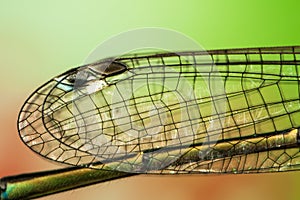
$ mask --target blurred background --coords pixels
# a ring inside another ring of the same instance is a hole
[[[53,77],[75,66],[80,65],[89,53],[100,43],[116,34],[136,28],[151,27],[158,27],[176,30],[194,39],[206,49],[288,45],[300,45],[300,2],[289,0],[283,1],[259,0],[246,1],[232,0],[224,1],[211,0],[161,1],[157,0],[147,1],[128,0],[123,2],[114,0],[104,1],[60,1],[56,0],[48,1],[29,0],[25,1],[7,0],[0,0],[0,89],[1,93],[0,104],[0,177],[15,174],[60,168],[65,166],[48,161],[33,153],[19,139],[16,127],[17,115],[24,101],[36,88]],[[246,200],[250,199],[263,200],[299,200],[300,172],[291,173],[215,176],[210,175],[176,176],[149,176],[143,175],[96,185],[42,198],[42,200],[63,199],[79,200],[84,199],[122,199],[191,200],[195,199],[212,200]]]

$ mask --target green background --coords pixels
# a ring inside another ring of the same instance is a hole
[[[235,0],[223,1],[206,1],[202,0],[194,1],[139,1],[135,0],[121,1],[37,1],[30,0],[24,1],[6,1],[0,0],[0,79],[1,83],[0,118],[0,176],[58,168],[64,166],[47,161],[36,155],[23,145],[18,137],[16,127],[17,115],[22,104],[31,92],[40,85],[54,76],[61,73],[74,66],[81,64],[91,50],[113,35],[136,28],[151,27],[159,27],[173,29],[182,33],[194,39],[206,49],[241,47],[274,46],[283,45],[300,45],[300,2],[290,0],[279,2],[269,0],[263,1],[258,0],[246,1]],[[250,199],[263,200],[300,199],[300,171],[290,173],[241,175],[207,176],[141,176],[118,180],[48,197],[41,199],[147,199],[172,199],[177,200],[181,199],[230,200],[241,199],[246,200]]]

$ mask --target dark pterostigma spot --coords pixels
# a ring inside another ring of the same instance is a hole
[[[89,69],[95,73],[100,74],[104,76],[111,76],[122,73],[123,72],[127,69],[127,66],[125,64],[118,62],[113,61],[110,61],[106,62],[91,64],[89,68]]]

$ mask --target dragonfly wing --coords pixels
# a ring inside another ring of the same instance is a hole
[[[230,163],[226,169],[221,163],[229,162],[233,158],[248,163],[249,157],[260,159],[269,151],[279,155],[281,150],[292,159],[285,163],[262,165],[264,169],[271,168],[282,169],[296,159],[296,155],[288,153],[288,149],[296,150],[298,145],[296,141],[282,144],[280,148],[270,148],[267,144],[254,146],[252,150],[237,148],[238,144],[258,139],[266,140],[273,136],[280,136],[300,126],[299,73],[297,56],[300,52],[298,47],[271,48],[230,50],[198,52],[169,53],[117,58],[112,69],[113,75],[109,76],[110,71],[102,67],[94,69],[94,65],[73,69],[51,80],[34,92],[24,105],[19,117],[19,130],[22,140],[33,150],[43,156],[59,162],[75,165],[118,162],[116,168],[131,166],[129,171],[136,167],[138,172],[165,173],[161,170],[180,172],[186,171],[200,173],[206,170],[210,172],[246,172],[254,169],[259,170],[259,164],[243,164],[243,168]],[[221,149],[231,147],[231,154],[227,154]],[[212,151],[218,158],[209,156]]]

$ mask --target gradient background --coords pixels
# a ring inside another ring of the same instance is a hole
[[[163,1],[155,0],[142,2],[131,0],[120,2],[112,0],[102,2],[89,0],[85,1],[46,1],[33,0],[21,1],[8,1],[0,0],[0,87],[1,91],[0,110],[0,176],[65,167],[61,165],[49,162],[33,153],[21,143],[16,130],[16,121],[19,110],[23,103],[30,93],[44,82],[74,66],[81,64],[84,59],[97,45],[113,35],[135,28],[148,27],[159,27],[173,29],[192,37],[206,49],[221,48],[287,45],[300,45],[300,1],[287,0],[283,2],[253,0],[249,1],[232,0],[224,1]],[[300,198],[300,171],[290,173],[241,175],[207,176],[139,176],[110,182],[42,198],[40,199],[70,199],[74,200],[83,199],[152,199],[161,200],[171,199],[175,200],[190,199],[217,200],[246,200],[250,199],[263,200],[295,200]]]

